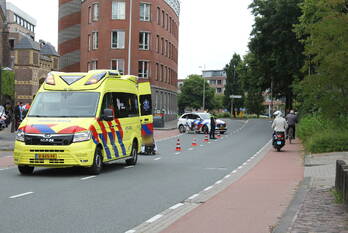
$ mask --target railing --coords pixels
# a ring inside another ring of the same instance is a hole
[[[337,160],[336,163],[336,168],[335,187],[337,192],[341,194],[342,194],[343,201],[346,203],[348,203],[348,165],[342,160]]]

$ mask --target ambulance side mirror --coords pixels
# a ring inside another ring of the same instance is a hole
[[[111,109],[104,109],[103,113],[102,118],[104,121],[112,121],[114,119],[113,110]]]

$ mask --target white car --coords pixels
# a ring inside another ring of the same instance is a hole
[[[184,133],[186,131],[187,127],[189,127],[193,126],[195,131],[197,132],[208,133],[210,132],[210,119],[211,115],[208,113],[198,113],[195,112],[191,113],[186,113],[181,116],[178,120],[177,127],[178,128],[180,133]],[[215,131],[221,133],[219,134],[223,134],[225,133],[227,129],[226,124],[225,122],[219,119],[216,119],[216,127]]]

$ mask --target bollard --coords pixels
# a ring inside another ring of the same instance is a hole
[[[341,160],[337,160],[336,163],[336,172],[335,183],[335,187],[338,192],[342,192],[342,187],[343,189],[342,184],[343,170],[342,166],[347,164],[344,162],[346,161]]]

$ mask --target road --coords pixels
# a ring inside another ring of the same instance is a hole
[[[137,165],[128,167],[123,163],[114,164],[104,167],[104,171],[97,177],[87,175],[83,170],[74,168],[62,169],[37,169],[33,176],[20,176],[17,169],[0,170],[0,228],[1,233],[34,233],[49,232],[53,233],[70,232],[99,233],[104,232],[123,233],[133,228],[172,206],[181,202],[196,193],[211,185],[241,165],[252,156],[270,140],[271,130],[269,121],[263,120],[235,121],[228,121],[228,133],[221,139],[207,143],[203,143],[204,135],[196,135],[199,146],[195,147],[191,146],[193,135],[185,134],[180,136],[182,150],[179,154],[175,150],[177,137],[158,142],[159,154],[155,156],[140,156]]]

